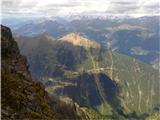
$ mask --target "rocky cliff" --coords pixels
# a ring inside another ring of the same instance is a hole
[[[31,80],[31,75],[28,69],[28,66],[26,57],[22,56],[19,51],[18,45],[17,44],[14,40],[12,36],[11,31],[9,28],[2,26],[1,27],[1,33],[2,31],[1,38],[1,46],[2,52],[1,50],[2,54],[2,70],[7,68],[7,69],[13,73],[16,72],[14,73],[22,74],[26,79],[27,80]]]
[[[75,104],[73,103],[69,105],[66,103],[52,97],[52,98],[48,96],[43,87],[40,83],[33,82],[31,77],[31,73],[29,71],[29,67],[27,63],[26,57],[22,56],[19,50],[17,43],[15,42],[10,29],[2,25],[1,26],[1,55],[2,59],[1,61],[2,65],[1,69],[2,83],[1,85],[2,97],[1,101],[2,105],[2,118],[3,120],[18,119],[30,119],[28,120],[37,119],[49,120],[58,119],[83,119],[81,118],[87,119],[87,117],[80,108],[76,108]],[[77,115],[77,111],[79,111],[78,113]]]

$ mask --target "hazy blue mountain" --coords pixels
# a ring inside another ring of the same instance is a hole
[[[37,19],[27,24],[19,25],[21,26],[14,28],[14,32],[20,35],[27,36],[36,36],[36,35],[41,33],[46,32],[50,35],[56,37],[54,38],[59,38],[67,34],[72,32],[76,32],[82,35],[87,37],[89,39],[93,39],[97,41],[99,43],[109,49],[115,50],[120,53],[128,55],[149,64],[153,64],[155,60],[157,60],[160,52],[159,48],[160,44],[159,39],[159,16],[153,16],[149,17],[145,16],[147,17],[133,18],[126,18],[122,19],[122,18],[111,19],[107,18],[103,19],[97,18],[89,19],[83,19],[83,16],[82,18],[74,19],[70,21],[65,20],[65,18],[61,18],[45,20]],[[108,43],[112,45],[108,48]]]

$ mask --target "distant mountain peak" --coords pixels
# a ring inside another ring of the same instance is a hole
[[[50,41],[55,40],[57,39],[52,36],[48,34],[50,33],[44,32],[40,34],[39,34],[36,36],[34,37],[39,38],[43,38],[43,40],[52,40]]]
[[[93,41],[90,40],[84,37],[80,36],[80,34],[78,33],[71,33],[69,34],[68,34],[64,36],[61,38],[60,39],[60,40],[69,42],[73,44],[74,45],[87,47],[85,48],[99,48],[100,46],[97,42]]]
[[[135,29],[143,30],[147,30],[147,28],[141,26],[135,25],[123,24],[121,25],[120,25],[115,29],[120,30],[137,30]]]

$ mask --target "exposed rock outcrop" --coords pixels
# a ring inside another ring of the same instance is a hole
[[[31,75],[29,69],[28,71],[28,66],[26,57],[25,57],[21,55],[17,44],[14,40],[12,36],[11,30],[9,28],[2,26],[1,27],[1,44],[2,60],[2,69],[8,68],[6,69],[9,69],[12,73],[16,72],[14,73],[22,74],[25,78],[27,80],[31,80]]]
[[[97,42],[93,41],[90,40],[84,37],[83,37],[76,33],[71,33],[64,36],[65,37],[60,38],[60,40],[72,43],[73,45],[86,47],[87,48],[99,48],[100,46]]]
[[[47,96],[47,95],[42,85],[38,83],[34,83],[31,78],[31,75],[28,69],[28,65],[27,62],[26,57],[22,56],[20,53],[17,43],[15,42],[10,29],[6,27],[1,25],[1,46],[2,67],[2,71],[1,69],[2,77],[2,119],[6,120],[7,119],[26,119],[24,118],[31,119],[53,119],[56,117],[53,115],[53,111],[51,108],[48,103]]]

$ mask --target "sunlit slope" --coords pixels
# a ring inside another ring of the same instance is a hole
[[[81,36],[77,33],[71,33],[69,34],[68,34],[64,36],[61,38],[60,39],[61,41],[65,41],[73,44],[73,45],[86,47],[87,48],[99,48],[100,46],[97,42],[93,41],[90,40],[86,38]]]

